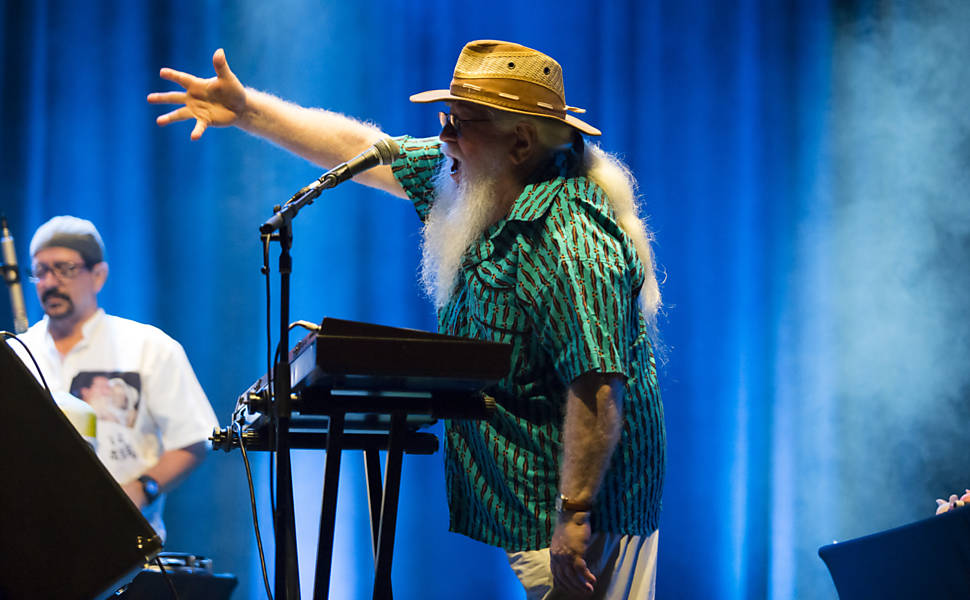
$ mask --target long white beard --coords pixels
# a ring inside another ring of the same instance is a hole
[[[424,227],[422,251],[421,280],[426,293],[433,301],[436,308],[441,309],[449,298],[465,253],[494,220],[497,202],[494,172],[498,165],[486,165],[477,173],[470,173],[464,163],[459,185],[451,176],[451,159],[444,161],[434,181],[437,196]]]

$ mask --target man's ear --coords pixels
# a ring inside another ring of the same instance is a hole
[[[95,293],[99,293],[106,281],[109,271],[108,263],[103,261],[102,261],[92,266],[91,270],[94,276],[95,288]]]
[[[512,132],[514,136],[514,141],[509,153],[510,159],[513,165],[520,167],[529,163],[535,156],[538,150],[538,133],[534,124],[527,121],[519,121]]]

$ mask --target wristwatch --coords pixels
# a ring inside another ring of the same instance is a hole
[[[137,478],[141,485],[149,505],[157,499],[160,494],[160,490],[158,482],[155,479],[148,475],[143,475]]]
[[[556,499],[556,509],[558,513],[569,512],[589,512],[592,510],[593,506],[591,502],[580,502],[571,500],[566,496],[560,493]]]

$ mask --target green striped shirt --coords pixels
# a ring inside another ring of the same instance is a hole
[[[489,392],[499,402],[497,412],[486,421],[450,421],[446,422],[445,459],[451,530],[512,552],[549,546],[556,519],[562,427],[567,389],[573,380],[591,370],[627,376],[623,431],[591,513],[593,530],[645,536],[657,529],[665,464],[665,431],[652,350],[637,298],[645,274],[632,243],[616,223],[604,191],[585,177],[558,178],[526,186],[507,218],[488,228],[466,253],[452,295],[437,317],[441,333],[512,344],[511,372]],[[435,195],[432,180],[443,159],[438,138],[417,139],[398,138],[401,153],[391,166],[423,221],[427,218]]]

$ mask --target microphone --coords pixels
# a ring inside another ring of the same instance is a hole
[[[325,189],[333,187],[365,171],[377,166],[390,164],[397,155],[399,151],[398,145],[390,138],[383,138],[357,156],[333,168],[322,175],[294,196],[298,196],[307,191],[321,186]]]
[[[282,208],[277,209],[276,214],[260,226],[260,232],[265,235],[273,232],[280,228],[284,222],[284,217],[289,220],[304,206],[311,203],[323,190],[331,188],[361,173],[379,165],[389,165],[399,153],[399,146],[391,138],[382,138],[369,148],[357,156],[331,169],[293,195]]]
[[[27,331],[29,324],[26,313],[24,297],[15,253],[14,242],[9,230],[5,216],[0,216],[0,253],[2,257],[2,269],[4,279],[9,289],[11,306],[13,314],[15,331],[19,334]]]

